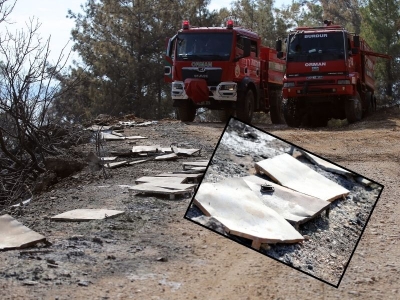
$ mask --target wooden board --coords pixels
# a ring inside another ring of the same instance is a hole
[[[125,137],[126,139],[131,140],[146,139],[147,139],[147,137],[139,136],[129,136]]]
[[[258,249],[261,243],[293,243],[301,241],[304,239],[285,219],[272,209],[264,205],[260,199],[249,187],[245,181],[241,178],[231,178],[218,183],[202,183],[199,188],[195,196],[194,203],[205,215],[214,217],[225,226],[231,234],[253,240],[253,247]]]
[[[112,134],[101,132],[101,139],[106,140],[123,140],[126,138],[124,137],[123,137]]]
[[[90,127],[86,128],[86,130],[89,130],[95,132],[100,131],[104,131],[109,130],[113,127],[111,126],[103,126],[97,125],[93,125]]]
[[[120,167],[125,165],[129,162],[125,161],[120,161],[122,162],[106,163],[103,165],[107,168],[108,168],[112,169]]]
[[[124,213],[124,211],[113,210],[103,209],[76,209],[74,210],[68,211],[55,216],[51,217],[52,220],[61,221],[80,221],[99,220],[107,218],[114,217],[118,216]]]
[[[348,190],[336,183],[313,170],[288,154],[283,154],[256,163],[255,167],[258,173],[263,173],[267,175],[276,182],[284,186],[299,192],[327,201],[331,201],[349,194]]]
[[[149,184],[140,184],[129,188],[130,193],[131,192],[145,193],[152,194],[158,194],[169,195],[171,199],[175,199],[176,194],[177,195],[182,195],[189,194],[193,191],[184,189],[180,190],[176,189],[169,189],[161,187],[159,187]]]
[[[38,233],[33,231],[6,213],[5,215],[0,216],[0,250],[8,250],[18,248],[22,248],[27,247],[46,240],[44,236]]]
[[[157,156],[156,155],[155,160],[176,160],[178,158],[177,154],[173,153],[171,154],[169,154]]]
[[[192,167],[207,167],[207,166],[209,162],[210,161],[197,161],[195,162],[184,162],[182,163],[183,167],[184,170],[189,169]]]
[[[193,181],[198,182],[203,176],[203,174],[201,173],[197,174],[193,174],[171,173],[164,173],[156,175],[158,177],[181,177],[186,179],[186,180],[190,179],[191,180],[195,180]]]
[[[159,177],[143,176],[145,177],[141,177],[135,180],[135,183],[139,184],[140,183],[163,182],[161,183],[173,183],[177,184],[184,183],[184,182],[186,179],[187,178],[177,177]]]
[[[125,126],[134,126],[136,122],[134,121],[119,121],[119,124]]]
[[[111,134],[117,136],[122,137],[126,137],[121,133],[116,131],[112,131]]]
[[[315,217],[325,210],[329,208],[330,202],[326,201],[300,193],[263,179],[257,176],[247,176],[243,178],[253,192],[261,199],[264,204],[277,212],[288,221],[294,224],[301,224]],[[272,185],[276,191],[272,192],[263,193],[260,191],[261,185],[266,183]]]
[[[133,165],[142,163],[148,161],[147,159],[145,160],[139,160],[133,161],[126,163],[129,165]]]
[[[115,157],[100,157],[100,160],[103,162],[116,160],[117,158],[117,156],[113,156]]]
[[[133,153],[150,152],[156,152],[161,151],[161,147],[158,145],[152,145],[150,146],[133,146],[132,151]]]
[[[306,156],[309,160],[323,169],[327,171],[335,173],[346,176],[351,176],[354,174],[353,173],[346,170],[329,162],[314,155],[305,151],[301,151],[302,154]]]
[[[181,155],[190,156],[195,154],[196,153],[200,152],[201,149],[187,149],[175,147],[172,147],[173,152],[177,154],[177,155]]]
[[[143,188],[148,186],[151,187],[159,187],[170,190],[192,190],[198,185],[196,184],[176,183],[172,182],[158,181],[151,181],[153,182],[144,183],[134,186],[135,187],[140,185],[142,189]]]

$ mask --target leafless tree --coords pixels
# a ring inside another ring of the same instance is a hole
[[[61,151],[59,146],[65,138],[60,130],[59,121],[51,119],[48,113],[52,103],[60,91],[58,78],[65,68],[68,56],[63,54],[63,50],[55,63],[50,64],[49,60],[50,50],[50,38],[43,40],[39,34],[40,24],[37,19],[32,18],[26,22],[26,28],[12,33],[6,29],[0,36],[0,206],[6,202],[14,201],[24,197],[30,193],[30,188],[38,177],[46,173],[45,160],[46,155],[58,155]],[[5,23],[15,4],[7,5],[7,0],[0,0],[0,22]]]

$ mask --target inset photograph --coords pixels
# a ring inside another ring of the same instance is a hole
[[[213,154],[204,176],[185,214],[185,218],[228,238],[335,287],[338,287],[384,186],[292,144],[232,117],[229,121]]]

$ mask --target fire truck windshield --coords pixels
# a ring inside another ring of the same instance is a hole
[[[289,34],[287,60],[301,62],[305,61],[310,62],[325,61],[343,59],[345,58],[345,41],[343,32],[330,32],[308,33],[298,32],[290,35]]]
[[[185,32],[183,33],[179,33],[177,38],[176,55],[176,60],[188,60],[211,61],[229,61],[231,53],[233,36],[232,32],[223,33],[221,32]]]

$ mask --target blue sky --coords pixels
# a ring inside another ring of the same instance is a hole
[[[70,32],[74,27],[74,20],[66,19],[68,8],[75,12],[79,12],[81,4],[86,2],[86,0],[38,0],[34,1],[30,0],[18,0],[13,12],[8,20],[14,24],[0,24],[0,31],[3,32],[6,26],[12,33],[17,29],[25,28],[25,24],[30,18],[34,16],[38,18],[41,25],[39,32],[42,38],[46,39],[51,35],[50,47],[51,51],[50,60],[55,61],[58,57],[62,49],[67,43],[66,52],[68,52],[72,45],[72,41],[70,41]],[[209,7],[211,10],[223,7],[229,7],[232,0],[212,0]],[[288,4],[292,0],[284,0],[282,1],[275,1],[275,5],[279,7],[284,4]],[[77,55],[72,53],[72,57],[68,60],[72,63],[72,59],[78,59]]]

